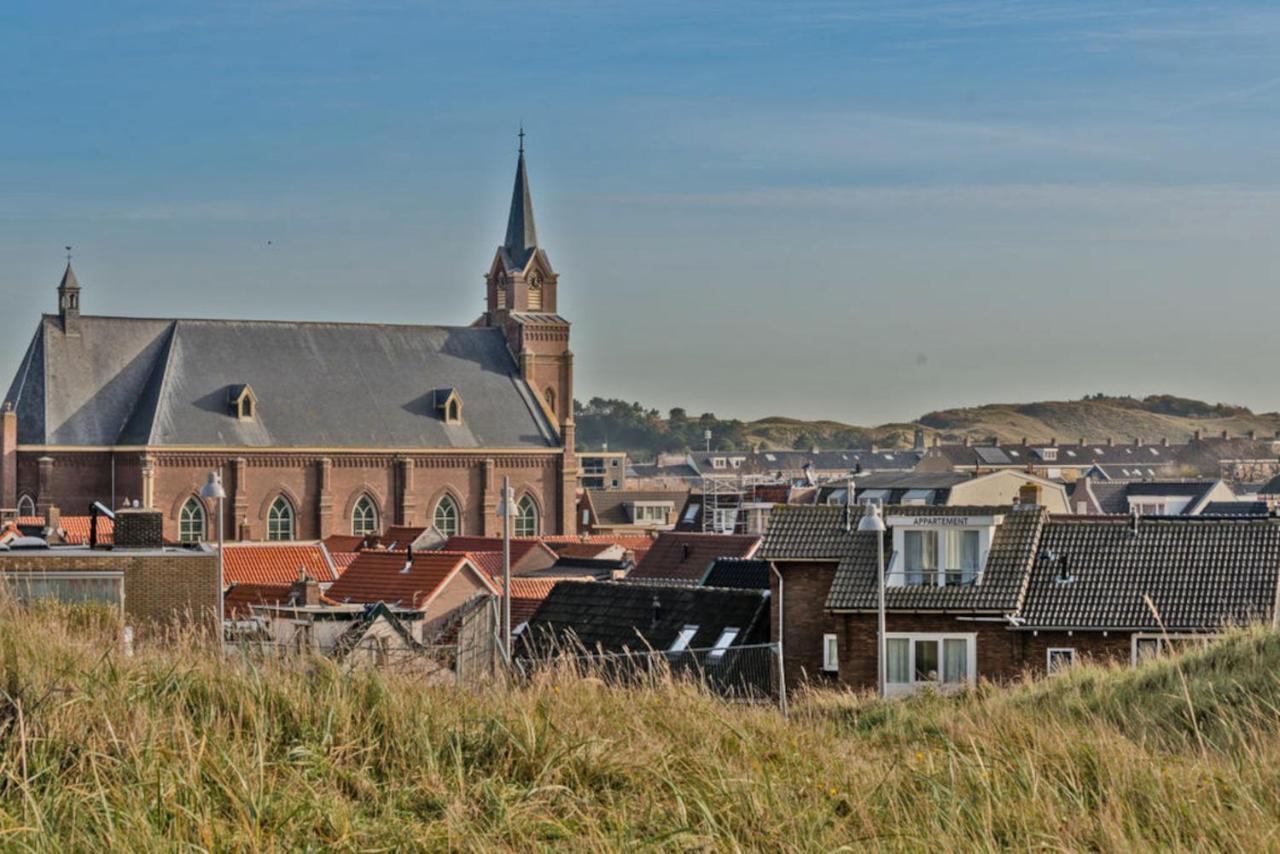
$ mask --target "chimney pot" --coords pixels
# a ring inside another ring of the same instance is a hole
[[[1167,437],[1161,437],[1160,443],[1162,447],[1168,447],[1169,442]]]
[[[1200,441],[1202,437],[1202,432],[1200,429],[1196,429],[1193,433],[1193,441]]]
[[[1056,435],[1055,437],[1051,437],[1050,444],[1051,447],[1056,447],[1058,443],[1057,442]]]
[[[1141,437],[1135,437],[1134,442],[1135,447],[1140,447],[1143,445],[1143,441]]]
[[[1079,441],[1079,445],[1082,447],[1086,445],[1087,444],[1086,439],[1086,437],[1080,437]]]
[[[1106,440],[1106,444],[1109,448],[1114,445],[1114,437],[1108,436]]]
[[[1225,440],[1229,438],[1229,435],[1227,430],[1223,430],[1221,433],[1221,438]]]
[[[1256,440],[1256,430],[1252,429],[1247,432],[1247,438],[1251,440]]]

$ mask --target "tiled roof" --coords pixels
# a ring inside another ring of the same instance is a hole
[[[1111,465],[1153,467],[1175,466],[1186,446],[1155,444],[1107,444],[1102,441],[1053,445],[1014,444],[984,445],[944,444],[930,448],[926,455],[931,458],[943,457],[950,465],[964,467],[1024,467],[1028,465],[1040,467],[1073,468],[1094,465]]]
[[[644,555],[653,544],[654,538],[646,534],[613,535],[607,534],[597,534],[583,535],[562,535],[542,536],[541,540],[555,551],[559,552],[562,545],[578,543],[606,544],[617,545],[633,553],[637,561]]]
[[[361,536],[336,534],[325,537],[322,541],[331,554],[342,552],[356,552],[360,550],[366,541],[366,537]]]
[[[513,577],[511,583],[511,623],[514,627],[526,622],[532,617],[557,583],[564,581],[578,581],[582,583],[590,583],[579,578],[547,577],[530,578],[524,577]]]
[[[291,585],[251,584],[233,584],[224,594],[224,614],[226,618],[246,617],[251,615],[251,606],[286,603],[290,600]]]
[[[411,569],[406,573],[407,552],[367,551],[361,553],[327,592],[328,597],[339,602],[375,603],[380,601],[392,606],[419,610],[466,561],[466,556],[461,554],[420,551],[414,552]]]
[[[765,590],[769,589],[771,572],[769,561],[757,559],[719,558],[712,562],[701,582],[701,586],[740,589],[754,589]]]
[[[616,546],[611,543],[566,543],[552,547],[561,558],[571,558],[592,559],[613,550]]]
[[[330,551],[330,557],[338,574],[345,570],[358,556],[358,552],[334,552]]]
[[[501,552],[503,548],[502,537],[458,536],[449,537],[442,546],[441,550],[455,552]],[[553,562],[557,556],[552,549],[537,538],[518,538],[512,537],[510,541],[511,560],[513,564],[520,561],[533,550],[542,549]]]
[[[665,490],[600,490],[590,489],[585,491],[585,497],[591,507],[598,522],[607,525],[634,525],[629,508],[630,503],[639,502],[671,503],[671,521],[685,503],[689,493],[689,489]]]
[[[1139,520],[1136,536],[1129,520],[1075,519],[1057,516],[1044,527],[1021,613],[1025,620],[1024,628],[1158,629],[1159,625],[1142,598],[1149,595],[1161,615],[1167,630],[1207,630],[1227,624],[1272,619],[1280,564],[1280,523],[1274,520],[1230,519],[1195,517],[1149,517]],[[1058,580],[1063,574],[1072,580],[1064,583]]]
[[[713,560],[722,557],[753,557],[761,538],[755,535],[742,535],[665,532],[660,534],[644,558],[627,577],[638,579],[679,579],[699,581]]]
[[[65,533],[66,543],[70,545],[88,545],[90,537],[91,516],[85,515],[76,516],[62,515],[59,524]],[[110,544],[113,540],[114,521],[108,517],[101,515],[98,519],[98,543],[103,544]],[[18,525],[26,527],[39,526],[43,528],[45,521],[43,515],[17,518]]]
[[[619,652],[625,650],[668,650],[684,626],[698,626],[687,647],[699,650],[713,646],[727,626],[740,629],[734,645],[760,642],[767,629],[768,598],[760,591],[674,586],[621,584],[610,582],[563,581],[555,585],[521,635],[521,648],[527,655],[531,647],[552,641],[562,642],[573,639],[591,651]]]
[[[1202,510],[1200,515],[1206,516],[1255,517],[1265,517],[1270,515],[1270,509],[1266,502],[1260,501],[1238,501],[1209,501]]]
[[[1039,535],[1047,515],[1042,508],[984,507],[947,507],[912,505],[885,508],[885,516],[1004,516],[1003,523],[998,527],[989,550],[980,585],[969,587],[890,587],[886,593],[886,606],[895,610],[947,610],[1010,611],[1017,608]],[[775,509],[760,556],[772,560],[810,559],[838,562],[825,607],[831,610],[861,610],[877,607],[877,556],[875,534],[856,532],[863,507],[850,508],[851,533],[846,531],[844,506],[788,506]],[[885,561],[891,561],[891,532],[885,532]]]
[[[225,580],[227,584],[288,585],[299,579],[299,569],[305,569],[309,577],[322,584],[333,582],[338,576],[324,546],[318,543],[229,543],[225,544],[224,569]]]

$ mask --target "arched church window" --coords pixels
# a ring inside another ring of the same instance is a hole
[[[17,508],[18,517],[32,517],[36,515],[36,505],[34,499],[29,495],[25,494],[19,497]]]
[[[294,509],[291,503],[283,495],[277,497],[270,507],[268,513],[268,524],[267,539],[273,541],[286,541],[294,539]]]
[[[459,532],[459,526],[460,512],[457,504],[451,496],[445,495],[437,504],[433,516],[434,527],[443,535],[447,537],[456,536]]]
[[[352,535],[357,536],[365,536],[378,533],[378,517],[376,505],[368,495],[362,495],[355,505],[352,512]]]
[[[538,509],[531,496],[525,494],[517,504],[517,514],[514,521],[514,535],[518,537],[534,537],[538,535],[539,531]]]
[[[206,518],[204,505],[193,495],[184,503],[179,512],[179,542],[189,544],[201,542],[206,536]]]
[[[554,389],[547,387],[544,392],[544,399],[545,399],[549,410],[554,414],[556,413],[556,397]]]

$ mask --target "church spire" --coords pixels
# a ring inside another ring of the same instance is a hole
[[[68,259],[66,267],[58,288],[59,313],[64,323],[64,327],[70,328],[79,316],[80,312],[80,286],[71,263],[69,250]]]
[[[508,264],[515,269],[523,269],[537,249],[536,228],[524,154],[524,132],[522,126],[519,133],[520,142],[517,167],[505,239],[503,246]]]

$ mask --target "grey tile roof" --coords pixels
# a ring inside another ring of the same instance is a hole
[[[1142,596],[1151,596],[1168,630],[1209,630],[1228,623],[1272,619],[1280,561],[1280,524],[1276,520],[1230,519],[1195,517],[1149,517],[1139,521],[1136,536],[1129,520],[1082,520],[1059,516],[1046,525],[1040,539],[1038,555],[1031,572],[1022,612],[1026,628],[1159,629]],[[1063,574],[1073,579],[1063,584],[1057,579]]]
[[[1052,445],[1022,444],[981,445],[945,444],[929,448],[927,454],[931,457],[942,457],[952,465],[962,467],[991,466],[1084,467],[1092,465],[1149,466],[1157,467],[1175,464],[1187,446],[1174,444],[1112,444],[1087,442]]]
[[[726,626],[740,629],[734,645],[762,642],[767,636],[768,596],[762,591],[681,586],[645,585],[598,582],[563,581],[557,584],[543,601],[521,636],[522,653],[527,654],[550,639],[576,638],[586,649],[619,652],[626,650],[668,650],[684,626],[698,626],[687,648],[699,649],[713,646]]]
[[[1226,516],[1237,517],[1241,516],[1258,517],[1265,517],[1270,515],[1270,509],[1266,502],[1258,501],[1209,501],[1201,511],[1200,516]]]
[[[701,581],[701,586],[740,589],[748,589],[769,590],[771,571],[769,561],[757,559],[720,558],[713,561]]]
[[[600,523],[611,525],[633,525],[629,505],[634,502],[672,503],[671,517],[674,522],[689,496],[689,489],[667,490],[609,490],[587,489],[584,493]]]
[[[18,413],[20,442],[37,444],[96,445],[135,444],[271,447],[524,448],[555,447],[555,434],[519,373],[501,330],[486,328],[210,320],[175,320],[81,316],[78,336],[64,335],[58,317],[44,317],[9,394]],[[446,425],[432,402],[435,389],[456,388],[463,401],[463,424]],[[259,402],[253,419],[238,420],[229,413],[227,388],[250,384]]]
[[[781,473],[789,475],[799,474],[807,463],[817,472],[840,472],[888,470],[899,471],[915,469],[924,452],[911,449],[851,449],[847,450],[811,451],[775,450],[757,451],[695,451],[690,455],[695,467],[704,475],[736,473],[767,474]],[[739,469],[729,467],[715,468],[714,458],[743,458]]]

